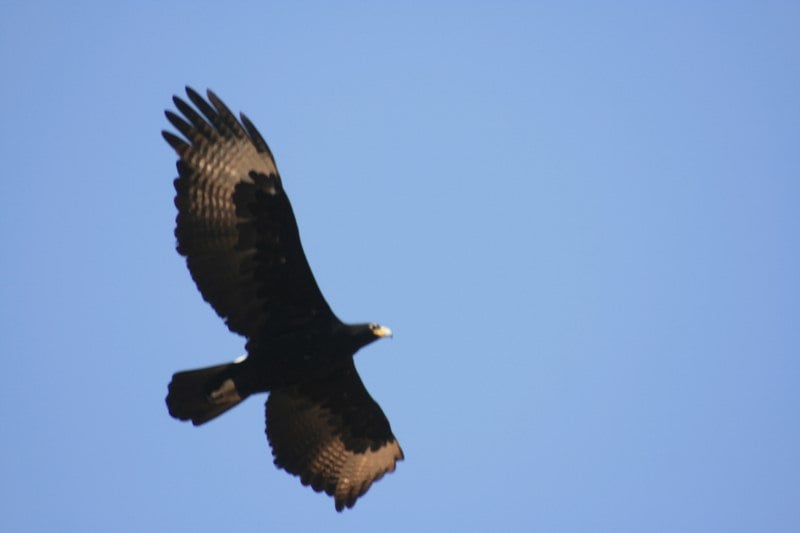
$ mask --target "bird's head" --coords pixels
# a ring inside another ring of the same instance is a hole
[[[357,347],[357,349],[377,340],[384,337],[392,337],[392,332],[388,327],[382,326],[376,323],[370,323],[368,324],[362,324],[351,326],[348,328]]]
[[[387,327],[380,325],[376,323],[369,323],[368,327],[372,335],[376,338],[389,337],[393,337],[392,331]]]

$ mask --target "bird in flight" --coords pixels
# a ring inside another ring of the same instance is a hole
[[[172,100],[181,115],[166,110],[166,118],[182,136],[164,130],[161,134],[178,155],[175,189],[177,251],[186,258],[187,266],[201,294],[232,331],[245,337],[247,355],[232,362],[174,374],[168,388],[167,405],[171,416],[200,426],[232,408],[254,393],[266,392],[266,432],[276,466],[300,477],[301,483],[334,497],[336,511],[352,507],[374,482],[393,470],[404,455],[383,412],[365,388],[354,365],[353,356],[361,348],[382,337],[391,336],[389,328],[373,323],[352,325],[342,323],[333,313],[316,283],[302,247],[295,217],[270,149],[249,119],[241,113],[239,120],[210,89],[206,99],[187,86],[186,93],[194,108],[176,95]]]

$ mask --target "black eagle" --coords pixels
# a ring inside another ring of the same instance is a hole
[[[354,366],[353,355],[362,347],[391,333],[388,328],[375,324],[346,325],[335,316],[320,291],[302,249],[296,221],[270,149],[255,127],[242,113],[239,120],[213,92],[207,91],[208,102],[188,86],[186,92],[196,109],[177,96],[172,99],[182,116],[166,110],[166,117],[184,138],[164,130],[163,136],[179,156],[175,189],[177,251],[184,256],[199,291],[232,331],[246,337],[247,356],[227,364],[176,373],[172,377],[166,402],[171,416],[200,426],[223,413],[254,393],[270,392],[266,404],[266,433],[277,466],[300,478],[302,483],[334,497],[337,511],[352,507],[374,482],[393,470],[404,455],[380,406],[369,395]]]

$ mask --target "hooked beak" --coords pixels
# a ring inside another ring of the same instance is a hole
[[[381,326],[373,330],[374,335],[378,337],[390,337],[390,339],[393,335],[392,332],[389,328],[384,326]]]

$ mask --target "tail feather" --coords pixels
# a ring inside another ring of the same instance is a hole
[[[166,401],[170,415],[181,420],[191,420],[194,426],[204,424],[237,405],[247,396],[240,395],[232,378],[232,370],[236,363],[230,363],[199,369],[179,372],[174,374],[168,388],[168,393]]]

